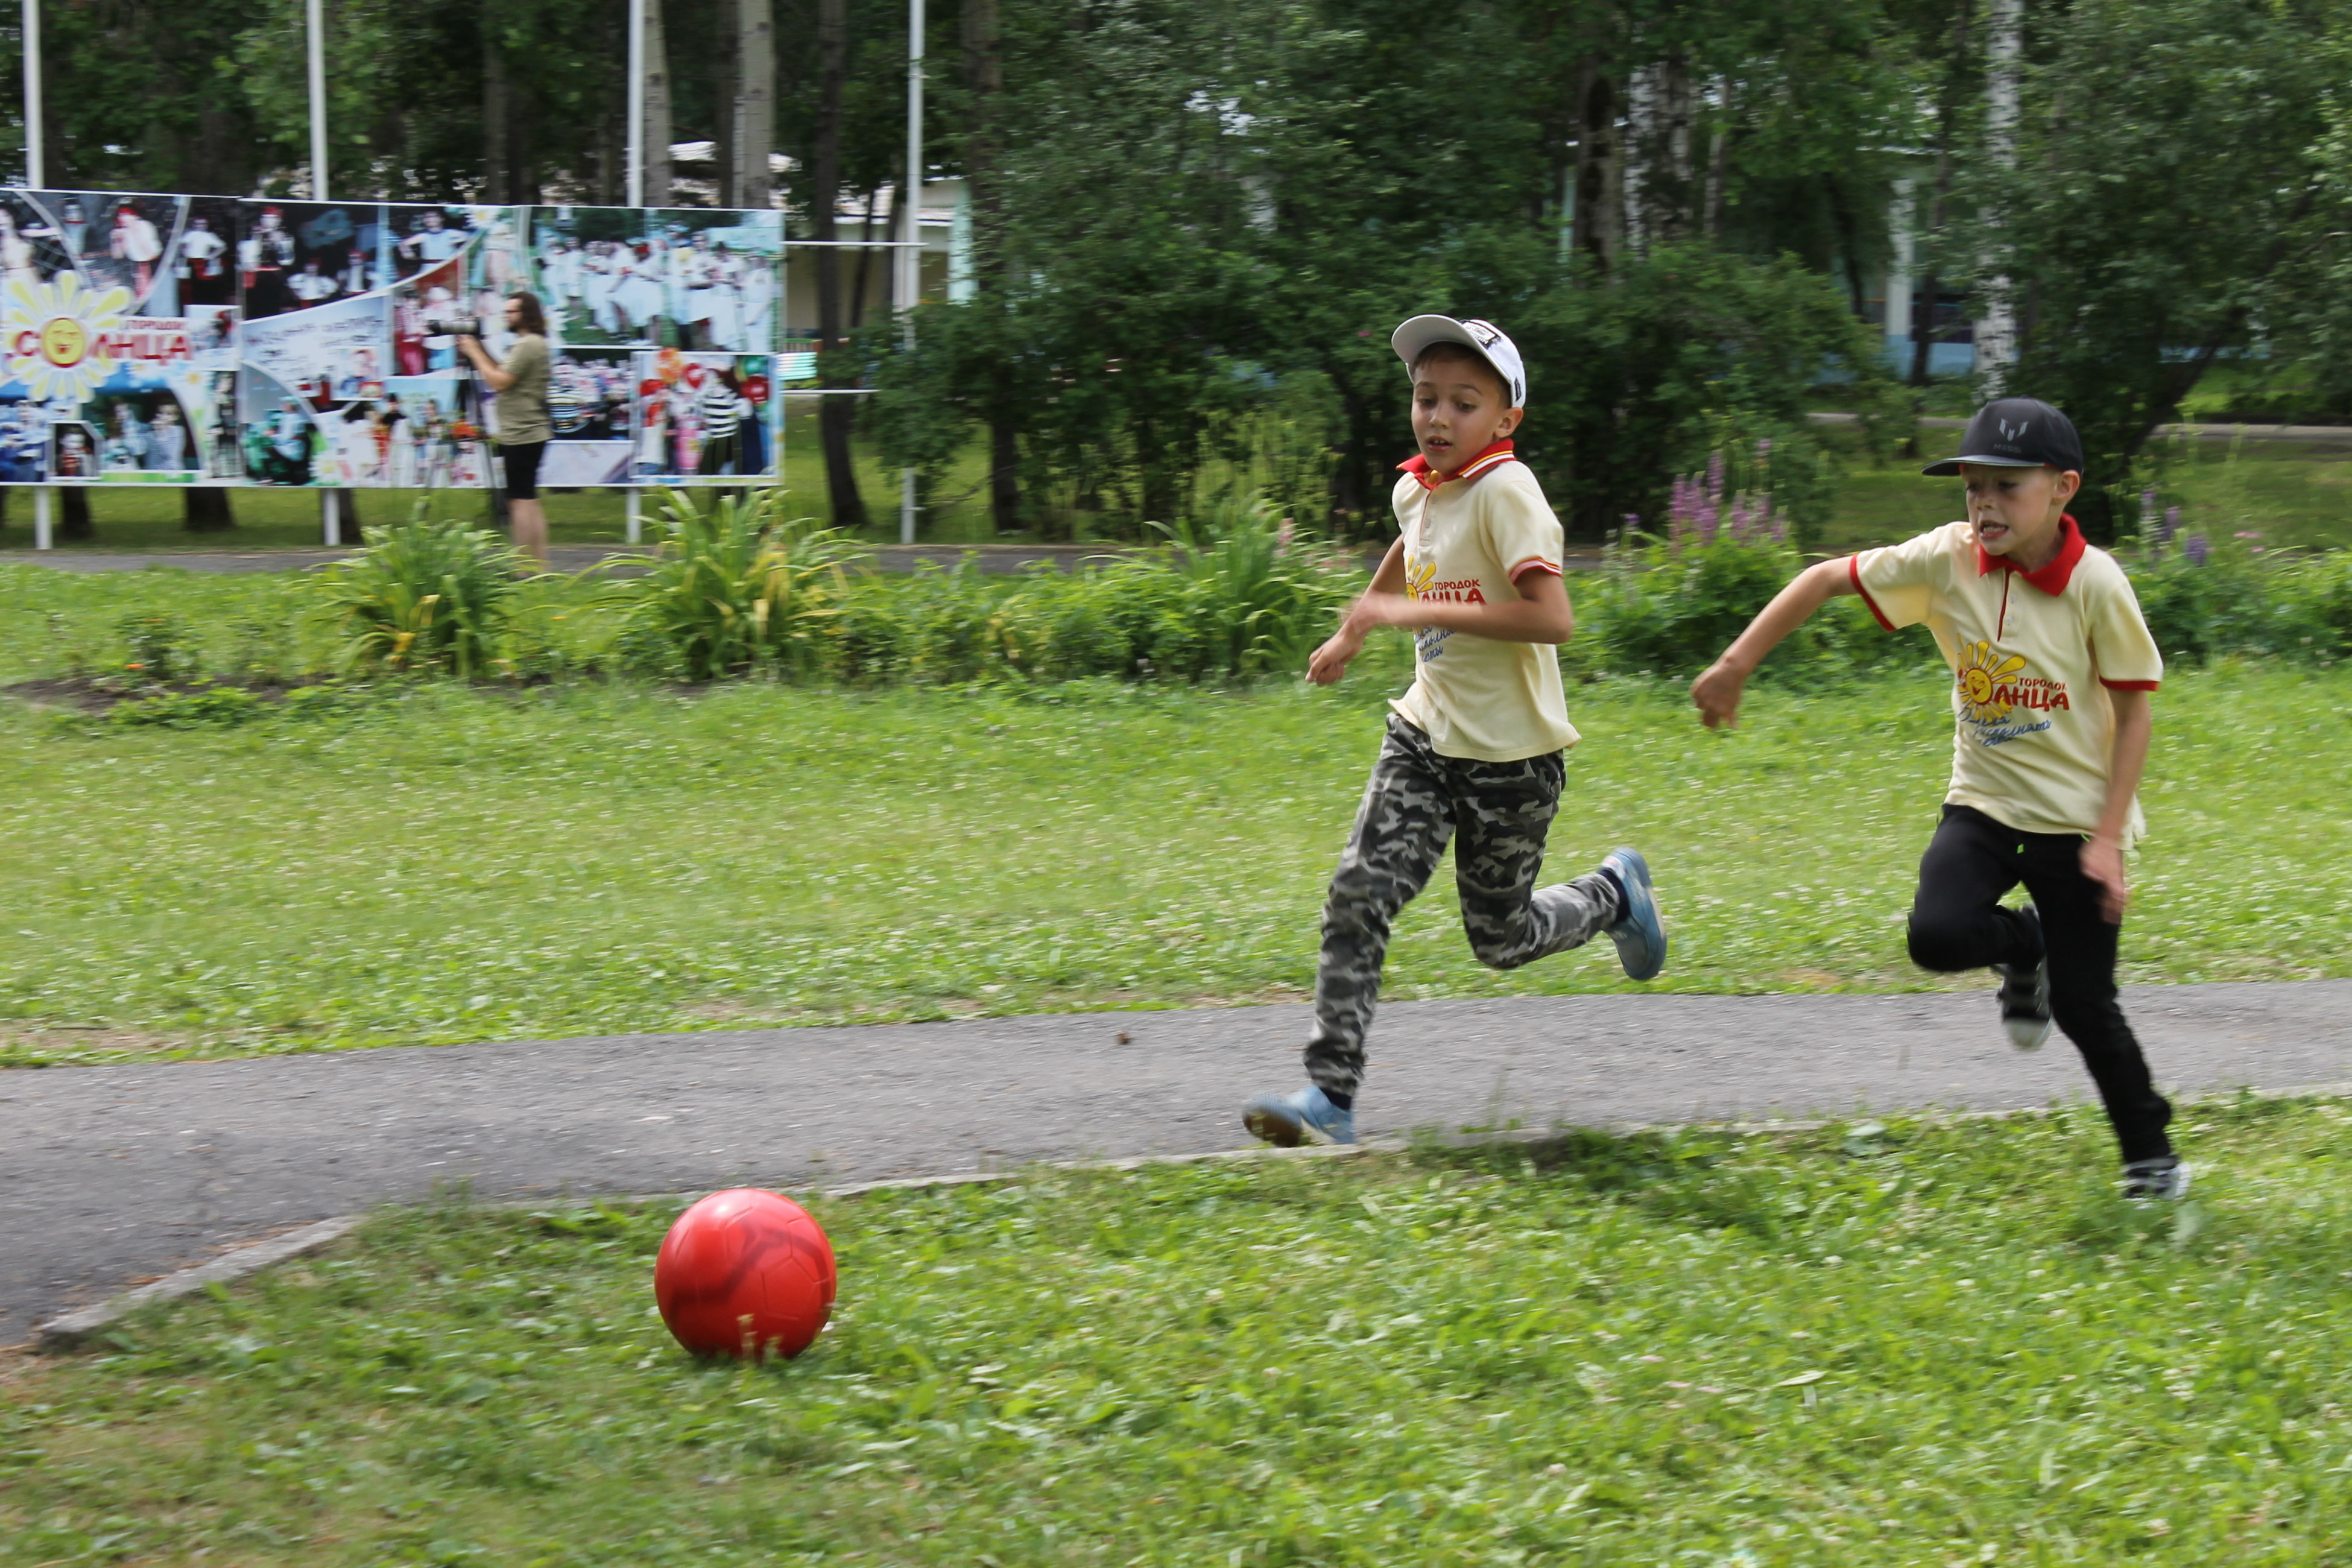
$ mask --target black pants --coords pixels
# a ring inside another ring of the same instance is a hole
[[[1944,973],[2036,961],[2047,950],[2053,1021],[2077,1047],[2100,1093],[2126,1163],[2168,1155],[2171,1106],[2155,1089],[2142,1051],[2117,1005],[2115,973],[2120,928],[2103,918],[2098,886],[2080,869],[2081,835],[2028,833],[2014,829],[1971,807],[1949,804],[1921,864],[1920,882],[1908,926],[1909,956],[1922,967]],[[1999,900],[2022,881],[2041,921],[2042,942],[2036,942],[2032,923]]]

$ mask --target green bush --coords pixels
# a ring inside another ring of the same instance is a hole
[[[825,624],[835,616],[849,588],[841,564],[857,552],[854,542],[805,518],[782,517],[783,491],[771,489],[746,501],[725,496],[706,509],[685,492],[668,492],[656,522],[663,533],[651,568],[644,576],[610,584],[600,596],[621,610],[620,641],[640,665],[701,682],[763,668],[805,674],[823,668]]]
[[[189,692],[169,692],[118,704],[106,714],[108,723],[123,728],[157,727],[174,729],[224,728],[236,727],[266,715],[267,704],[251,692],[241,688],[214,686]]]
[[[2211,547],[2194,536],[2182,543],[2146,545],[2126,554],[2126,563],[2151,632],[2167,660],[2200,665],[2223,655],[2278,657],[2327,663],[2352,655],[2352,551],[2315,554],[2262,551],[2234,540]]]
[[[128,647],[122,670],[140,684],[161,685],[189,678],[195,673],[197,661],[193,630],[182,616],[166,611],[151,611],[124,616],[116,624]]]
[[[1764,537],[1741,540],[1726,534],[1706,542],[1674,543],[1643,536],[1612,548],[1598,581],[1570,584],[1580,610],[1579,642],[1570,644],[1571,657],[1588,669],[1690,677],[1706,668],[1808,562],[1799,551]],[[1765,665],[1764,672],[1846,672],[1904,657],[1857,599],[1841,598],[1823,607],[1780,646]]]
[[[399,672],[437,671],[471,679],[494,670],[523,561],[497,534],[453,521],[431,521],[420,510],[409,523],[365,530],[365,549],[356,562],[328,569],[318,585],[325,608],[345,638],[340,655],[347,669]]]

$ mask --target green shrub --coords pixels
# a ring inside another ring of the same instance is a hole
[[[2222,655],[2273,656],[2326,662],[2352,655],[2352,552],[2331,552],[2316,555],[2262,551],[2235,539],[2212,547],[2194,535],[2179,544],[2150,544],[2126,555],[2126,563],[2150,631],[2167,660],[2199,665]]]
[[[1330,635],[1346,606],[1363,585],[1360,564],[1326,551],[1309,535],[1297,535],[1277,521],[1271,504],[1262,495],[1220,504],[1205,527],[1169,531],[1175,544],[1166,560],[1182,583],[1184,630],[1179,637],[1166,613],[1173,605],[1157,604],[1148,618],[1151,639],[1132,638],[1140,652],[1161,671],[1198,679],[1212,673],[1247,679],[1281,668],[1302,667],[1312,647]]]
[[[600,597],[621,609],[620,641],[637,661],[701,682],[763,668],[803,673],[823,668],[825,629],[849,591],[842,563],[859,550],[853,541],[806,518],[782,518],[783,491],[771,489],[746,501],[725,496],[706,509],[684,492],[668,492],[656,522],[664,533],[646,575],[610,585]]]
[[[137,683],[160,685],[189,678],[197,672],[193,630],[182,616],[164,611],[150,611],[124,616],[116,624],[128,647],[122,670]]]
[[[453,521],[429,521],[421,509],[408,524],[366,529],[364,551],[355,562],[331,568],[319,581],[324,605],[344,637],[341,660],[347,669],[400,672],[443,671],[468,679],[494,670],[523,562],[497,534]]]
[[[1764,535],[1742,540],[1725,533],[1708,542],[1676,544],[1643,536],[1612,548],[1598,581],[1571,584],[1584,623],[1573,656],[1587,668],[1617,673],[1691,676],[1704,670],[1808,562],[1798,551]],[[1826,605],[1783,642],[1766,663],[1765,671],[1851,671],[1901,656],[1858,599],[1840,598]]]
[[[249,691],[240,688],[213,686],[188,692],[169,692],[118,704],[106,714],[108,723],[123,728],[157,727],[173,729],[234,728],[266,715],[268,704]]]

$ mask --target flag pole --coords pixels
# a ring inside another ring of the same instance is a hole
[[[311,178],[310,200],[320,202],[329,201],[328,145],[321,0],[306,0],[307,54]]]
[[[912,314],[920,289],[920,204],[923,170],[922,119],[924,89],[925,0],[909,0],[906,179],[898,205],[903,218],[904,247],[898,252],[900,285],[897,292],[907,342],[912,342]],[[915,543],[917,524],[916,470],[908,466],[901,473],[900,543]]]
[[[29,189],[43,189],[45,181],[42,90],[42,68],[39,0],[22,0],[23,84],[26,144],[25,185]]]
[[[628,23],[626,112],[626,205],[633,209],[642,208],[645,163],[645,69],[646,21],[645,0],[628,0]],[[642,538],[640,488],[630,482],[625,489],[625,542],[635,546]],[[630,467],[635,468],[634,446],[630,457]]]

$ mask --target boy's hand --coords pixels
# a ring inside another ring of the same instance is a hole
[[[2080,864],[2084,875],[2100,888],[2101,917],[2110,925],[2120,925],[2130,898],[2122,847],[2117,841],[2095,836],[2085,840],[2080,852]]]
[[[1307,673],[1310,682],[1319,685],[1334,684],[1343,678],[1350,662],[1360,652],[1364,639],[1362,632],[1355,627],[1352,615],[1336,634],[1316,649],[1310,657]]]
[[[1691,693],[1706,728],[1735,727],[1748,672],[1719,659],[1692,683]]]

